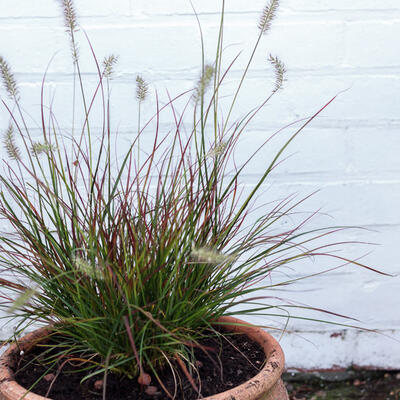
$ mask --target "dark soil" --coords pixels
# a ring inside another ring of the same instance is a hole
[[[400,400],[400,371],[379,371],[375,372],[367,371],[359,371],[354,379],[347,380],[339,382],[329,382],[319,379],[315,379],[307,381],[286,382],[290,400],[371,400]]]
[[[211,338],[201,341],[202,345],[212,347],[217,351],[206,354],[200,348],[194,351],[200,376],[201,384],[198,383],[197,376],[193,374],[203,397],[210,396],[230,389],[242,383],[256,375],[264,363],[265,359],[262,348],[243,335],[229,335],[226,340],[219,341]],[[55,381],[53,377],[57,374],[57,366],[53,371],[49,371],[37,360],[32,360],[39,355],[43,348],[38,347],[31,353],[27,354],[22,357],[16,376],[17,382],[28,389],[39,380],[32,392],[58,400],[93,400],[102,399],[103,390],[101,387],[103,375],[91,378],[80,385],[80,381],[88,372],[72,372],[74,368],[66,362]],[[132,399],[139,400],[155,400],[168,398],[155,377],[153,375],[149,386],[140,386],[136,379],[132,380],[111,373],[107,374],[106,392],[106,400]],[[199,399],[198,395],[178,365],[175,365],[175,369],[179,374],[177,386],[169,368],[158,372],[161,380],[169,392],[173,394],[176,386],[177,392],[176,400],[186,400]],[[54,380],[53,385],[49,394],[47,394],[50,384]],[[39,378],[50,373],[54,375],[47,375],[46,379]]]

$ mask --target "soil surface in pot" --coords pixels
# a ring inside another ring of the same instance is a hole
[[[216,351],[206,353],[198,348],[194,350],[201,382],[201,395],[205,397],[228,390],[250,379],[258,373],[265,361],[265,356],[261,347],[244,335],[230,335],[224,336],[227,340],[220,341],[213,338],[208,338],[201,341],[201,345],[213,347]],[[21,358],[16,375],[17,382],[25,388],[30,388],[42,375],[54,373],[38,383],[32,391],[43,396],[47,396],[55,400],[93,400],[102,399],[102,392],[101,383],[102,375],[91,378],[82,384],[80,382],[87,372],[70,373],[75,368],[66,363],[52,385],[50,393],[47,392],[57,370],[47,371],[47,367],[42,366],[37,360],[32,360],[43,352],[44,347],[36,347],[32,352],[25,355]],[[110,373],[107,375],[106,394],[106,400],[134,399],[139,400],[155,400],[168,398],[153,375],[149,387],[140,387],[136,379],[132,380]],[[177,400],[190,400],[199,399],[198,395],[178,365],[174,365],[177,375]],[[175,380],[168,367],[159,372],[159,377],[169,392],[173,394],[175,390]],[[209,360],[211,355],[213,361]]]

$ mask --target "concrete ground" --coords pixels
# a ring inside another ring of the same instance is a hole
[[[349,371],[344,373],[328,373],[328,375],[320,374],[285,374],[284,378],[289,394],[290,400],[368,400],[400,400],[400,371]]]

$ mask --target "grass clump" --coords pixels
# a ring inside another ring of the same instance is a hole
[[[92,97],[87,97],[81,72],[76,35],[79,27],[73,2],[62,1],[67,32],[70,38],[77,89],[82,97],[84,120],[79,129],[71,126],[72,137],[63,135],[51,110],[47,109],[41,92],[41,142],[34,141],[21,108],[16,82],[9,65],[0,57],[1,74],[10,98],[4,105],[10,113],[11,124],[5,135],[4,144],[8,157],[3,163],[5,173],[1,175],[0,216],[12,230],[0,235],[0,264],[6,277],[0,279],[2,290],[2,307],[9,311],[7,318],[17,320],[19,329],[24,329],[32,323],[51,324],[54,332],[63,337],[60,354],[73,358],[75,354],[87,354],[88,374],[103,374],[110,370],[137,379],[143,385],[148,384],[148,374],[174,361],[185,373],[194,369],[193,349],[206,330],[216,325],[221,315],[259,314],[274,315],[287,318],[291,305],[275,308],[264,292],[291,281],[274,282],[269,279],[274,270],[309,257],[331,257],[332,242],[320,245],[320,239],[336,232],[339,228],[304,229],[305,221],[289,229],[276,229],[284,218],[294,211],[299,203],[290,198],[265,206],[266,213],[253,219],[257,195],[288,145],[326,106],[322,108],[295,130],[266,167],[249,193],[241,193],[241,181],[252,158],[264,149],[263,145],[242,166],[232,163],[239,140],[247,126],[281,88],[285,78],[285,67],[280,58],[269,56],[277,77],[274,87],[257,108],[233,121],[233,109],[262,36],[268,32],[279,2],[271,1],[262,14],[254,48],[225,116],[220,103],[221,89],[234,61],[226,68],[222,65],[224,8],[214,63],[203,63],[198,84],[194,89],[161,104],[155,92],[156,110],[150,121],[141,122],[141,105],[152,95],[147,82],[137,75],[138,131],[124,154],[114,155],[110,117],[110,80],[117,66],[117,55],[107,56],[101,64],[92,56],[98,73],[97,87]],[[93,132],[90,124],[95,99],[100,101],[103,119],[101,133]],[[140,140],[145,128],[151,124],[155,126],[151,152],[141,153]],[[167,111],[174,115],[175,123],[168,134],[160,133],[160,122]],[[192,129],[186,131],[183,124],[189,117]],[[183,109],[177,110],[177,102],[186,99]],[[335,256],[339,261],[358,263]]]

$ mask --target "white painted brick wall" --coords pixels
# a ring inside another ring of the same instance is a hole
[[[288,151],[289,158],[275,174],[271,185],[265,185],[265,195],[275,198],[295,192],[305,195],[322,188],[305,206],[305,210],[321,209],[333,217],[324,217],[321,223],[361,225],[372,231],[352,231],[343,235],[342,239],[381,243],[363,261],[394,274],[399,274],[398,251],[400,236],[400,56],[398,39],[400,35],[400,0],[282,0],[280,11],[270,34],[263,41],[242,94],[242,100],[236,110],[239,115],[258,103],[273,85],[273,74],[266,62],[267,50],[277,54],[285,61],[288,69],[286,88],[258,117],[241,142],[242,153],[238,158],[247,156],[249,146],[261,144],[268,133],[284,124],[310,115],[337,93],[347,89],[297,140]],[[197,29],[188,0],[75,0],[81,22],[100,59],[112,52],[121,56],[113,85],[113,117],[123,140],[127,140],[132,124],[131,115],[136,106],[134,99],[134,77],[141,72],[161,93],[166,86],[174,93],[191,88],[198,77],[200,57]],[[389,278],[351,267],[303,282],[280,295],[298,301],[359,318],[365,327],[381,329],[385,336],[338,327],[293,320],[282,340],[289,368],[320,368],[345,367],[351,365],[400,368],[400,345],[387,336],[400,338],[399,277]],[[19,80],[26,108],[34,115],[37,110],[41,77],[52,55],[56,55],[49,68],[46,94],[55,93],[55,110],[62,125],[68,126],[69,116],[62,111],[69,107],[71,67],[68,44],[56,0],[1,0],[0,5],[0,53],[10,62]],[[256,35],[258,15],[266,0],[227,0],[226,44],[235,44],[226,50],[227,59],[243,49],[245,58]],[[217,33],[219,0],[193,0],[201,19],[210,61],[214,50],[212,45]],[[94,66],[86,52],[87,47],[81,37],[82,69],[89,82],[94,82]],[[272,155],[278,144],[272,144],[253,163],[254,171],[262,171],[266,155]],[[245,64],[239,59],[226,86],[228,91]],[[347,255],[357,258],[361,251],[349,245]],[[4,129],[8,122],[5,112],[0,112],[0,128]],[[151,101],[144,112],[149,116],[155,103]],[[256,174],[248,177],[249,186],[256,178]],[[316,270],[319,265],[309,266],[307,272]],[[287,271],[296,276],[303,271]]]

